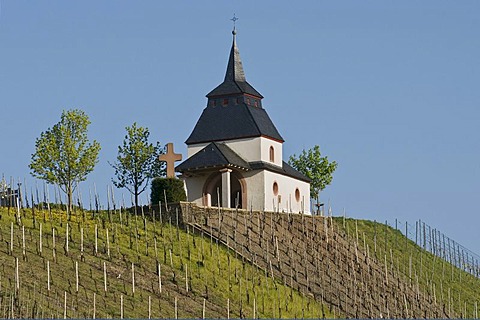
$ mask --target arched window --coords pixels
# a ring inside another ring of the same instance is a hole
[[[300,202],[301,194],[300,196],[300,191],[297,187],[295,190],[295,198],[297,202]]]
[[[274,162],[275,158],[275,156],[274,147],[272,146],[270,146],[269,151],[269,158],[270,162]]]
[[[277,196],[278,194],[278,186],[277,182],[274,182],[273,185],[273,192],[274,196]]]

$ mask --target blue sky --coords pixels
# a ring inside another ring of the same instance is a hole
[[[348,216],[384,221],[421,219],[479,254],[480,137],[478,127],[480,120],[480,22],[478,1],[211,1],[46,1],[0,0],[0,131],[2,138],[0,173],[33,184],[28,168],[36,137],[59,120],[62,109],[81,108],[91,117],[90,138],[98,140],[102,146],[99,164],[82,187],[84,191],[95,184],[103,195],[114,173],[106,161],[113,161],[125,133],[124,127],[135,122],[150,129],[152,140],[175,143],[177,151],[186,156],[185,142],[206,103],[205,95],[223,80],[230,46],[233,13],[237,14],[237,40],[248,81],[264,96],[264,106],[285,140],[283,158],[319,144],[323,154],[339,163],[333,182],[320,196],[324,202],[330,201],[334,214],[341,214],[345,208]]]

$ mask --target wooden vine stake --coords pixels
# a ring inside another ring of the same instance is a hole
[[[96,294],[94,291],[93,296],[93,313],[92,318],[95,319],[96,317]]]
[[[64,291],[64,314],[63,318],[66,319],[67,317],[67,293],[68,292]]]
[[[25,228],[23,224],[22,226],[22,251],[23,257],[25,260],[26,256],[25,239]]]
[[[132,281],[132,293],[134,296],[135,292],[135,270],[134,263],[131,264]]]
[[[42,254],[42,246],[43,248],[42,241],[42,223],[40,223],[39,230],[39,252],[41,256]]]
[[[385,278],[386,284],[388,287],[388,274],[387,259],[386,254],[384,255],[385,259],[384,261],[385,267]]]
[[[204,297],[203,302],[202,315],[202,319],[205,319],[205,312],[206,304],[206,300]]]
[[[98,227],[96,223],[95,225],[95,255],[99,254],[98,253]]]
[[[47,262],[47,290],[50,291],[50,263],[48,259]]]
[[[53,247],[52,249],[54,261],[56,262],[56,250],[55,233],[55,228],[52,228],[52,247]]]
[[[185,278],[186,292],[190,291],[189,290],[188,281],[188,268],[187,270],[188,265],[186,263],[185,265]]]
[[[82,257],[83,256],[84,250],[84,234],[83,227],[81,227],[81,244],[80,249]]]
[[[16,288],[17,293],[19,289],[19,264],[18,257],[15,257],[15,276]]]
[[[121,294],[120,299],[120,319],[123,319],[123,294]]]
[[[230,319],[230,300],[228,297],[227,302],[227,319]]]
[[[158,281],[159,289],[159,293],[162,293],[162,288],[161,273],[161,266],[159,262],[158,265]]]
[[[65,248],[67,254],[69,251],[69,225],[67,222],[66,227],[66,246]]]
[[[11,230],[10,245],[10,254],[13,254],[13,241],[14,235],[13,237],[14,232],[13,227],[13,222],[11,222]]]
[[[104,275],[104,290],[106,294],[107,291],[107,279],[106,266],[106,262],[103,263]]]
[[[107,253],[109,259],[110,257],[110,249],[109,240],[109,236],[108,227],[106,230],[106,234],[107,248]]]
[[[149,294],[148,299],[148,319],[151,319],[151,297]]]
[[[76,282],[76,292],[80,291],[79,290],[79,274],[78,265],[78,261],[75,261],[75,266]]]
[[[178,319],[178,311],[177,306],[178,300],[176,296],[175,295],[174,305],[175,319]]]
[[[156,236],[154,239],[154,246],[155,254],[155,258],[158,262],[158,258],[157,245]]]

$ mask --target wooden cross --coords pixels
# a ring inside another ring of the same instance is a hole
[[[163,154],[159,156],[159,160],[162,161],[166,162],[167,176],[167,178],[174,178],[175,176],[175,162],[180,161],[182,160],[182,156],[183,155],[174,153],[173,143],[167,143],[166,148],[167,150],[166,154]]]

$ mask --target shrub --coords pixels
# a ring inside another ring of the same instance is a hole
[[[151,204],[158,204],[159,200],[163,203],[165,200],[164,189],[167,198],[167,202],[173,202],[186,201],[186,196],[183,181],[176,178],[156,178],[152,180],[151,195]]]

